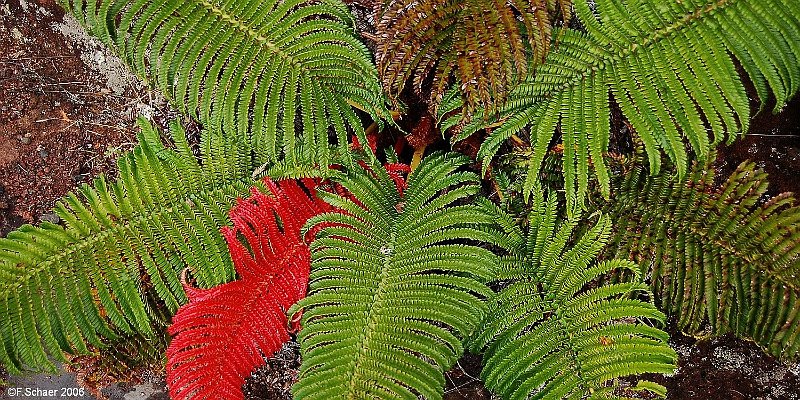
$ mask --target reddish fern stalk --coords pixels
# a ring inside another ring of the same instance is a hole
[[[240,279],[209,289],[195,288],[184,282],[189,302],[178,310],[169,329],[173,339],[167,351],[167,376],[171,399],[244,399],[241,386],[254,369],[264,364],[264,358],[273,355],[289,338],[290,329],[296,329],[297,321],[289,325],[284,311],[306,295],[310,265],[310,252],[306,241],[301,236],[301,227],[311,216],[331,210],[330,206],[316,198],[316,181],[304,180],[306,190],[296,181],[283,181],[278,184],[266,178],[265,182],[272,196],[260,192],[254,188],[250,199],[240,199],[229,214],[234,226],[221,229]],[[247,246],[239,240],[240,235],[247,242]]]

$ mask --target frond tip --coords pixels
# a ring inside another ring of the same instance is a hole
[[[303,359],[299,380],[293,388],[295,399],[442,399],[445,373],[463,352],[462,340],[469,335],[486,312],[484,299],[491,292],[483,283],[494,260],[492,252],[475,245],[461,244],[466,237],[481,242],[488,237],[479,227],[491,221],[479,207],[457,204],[463,199],[478,192],[478,177],[473,173],[458,170],[467,162],[467,158],[450,153],[429,156],[408,176],[406,189],[399,193],[398,175],[378,166],[350,171],[335,178],[353,197],[321,192],[319,197],[343,212],[323,214],[310,220],[307,228],[325,224],[312,244],[312,268],[308,296],[295,307],[304,308],[303,329],[298,335]]]
[[[301,227],[312,216],[331,210],[327,204],[315,198],[315,182],[306,180],[306,189],[312,193],[310,197],[296,181],[285,181],[278,183],[266,180],[271,196],[253,189],[251,198],[240,201],[229,213],[234,225],[222,229],[239,276],[238,280],[208,289],[193,288],[183,279],[189,302],[178,310],[169,329],[173,339],[167,351],[167,374],[171,399],[244,399],[241,387],[254,369],[262,364],[288,340],[290,328],[285,311],[306,294],[310,264],[310,254],[308,246],[301,236]],[[244,238],[246,245],[239,240],[240,236]]]
[[[670,373],[674,371],[677,355],[667,344],[668,334],[649,324],[663,322],[664,316],[653,304],[636,299],[640,295],[649,295],[649,288],[640,281],[637,266],[631,262],[618,260],[595,263],[594,259],[607,241],[610,231],[610,220],[605,216],[571,247],[567,246],[576,222],[556,223],[556,202],[553,195],[547,201],[539,190],[533,198],[537,207],[532,214],[529,231],[524,232],[515,225],[507,223],[511,254],[501,259],[496,275],[503,288],[489,301],[489,312],[471,343],[472,351],[485,350],[482,378],[488,387],[506,399],[551,398],[620,398],[617,378],[647,373]],[[626,271],[635,275],[632,281],[601,286],[593,285],[600,277],[616,271]],[[664,389],[650,381],[638,387],[653,394],[663,393]],[[500,219],[508,221],[510,217],[501,214]]]

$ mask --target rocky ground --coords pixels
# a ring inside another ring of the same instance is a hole
[[[115,175],[115,159],[136,143],[136,117],[142,116],[162,125],[177,115],[157,93],[150,91],[113,55],[98,42],[87,36],[74,19],[66,16],[53,0],[0,0],[0,237],[24,223],[59,222],[50,210],[60,197],[101,173]],[[671,399],[800,400],[800,365],[783,363],[763,353],[753,343],[727,337],[701,341],[675,334],[671,343],[680,355],[679,371],[661,382],[669,386]],[[800,105],[797,101],[777,116],[764,115],[752,123],[754,132],[721,153],[731,168],[747,158],[758,160],[769,172],[774,189],[800,192],[800,137]],[[244,389],[249,399],[286,399],[299,365],[297,346],[291,343],[251,377]],[[155,368],[135,376],[133,382],[113,385],[84,399],[103,397],[113,399],[167,399],[162,369]],[[466,356],[447,376],[446,399],[491,399],[477,378],[481,361],[478,356]],[[0,381],[10,387],[53,389],[77,387],[76,374],[65,372],[59,375],[3,376]],[[87,376],[87,362],[76,366],[79,376]],[[3,390],[0,399],[7,397],[10,392]]]

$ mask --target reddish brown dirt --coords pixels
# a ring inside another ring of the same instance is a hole
[[[101,173],[114,174],[117,156],[136,145],[135,122],[137,107],[148,102],[148,94],[139,82],[118,80],[110,87],[101,68],[94,68],[83,61],[88,57],[103,67],[108,53],[98,45],[75,42],[61,33],[58,25],[63,23],[63,10],[51,0],[42,0],[36,3],[23,0],[0,1],[0,64],[0,235],[24,223],[34,223],[54,216],[48,214],[57,200],[79,184],[88,182]]]
[[[161,109],[164,102],[120,66],[98,41],[91,41],[78,29],[74,20],[68,23],[61,8],[53,1],[0,0],[0,238],[25,223],[59,222],[51,211],[55,203],[68,192],[102,174],[114,176],[119,155],[135,146],[137,114],[146,108],[154,118],[164,118],[170,113]],[[18,381],[11,380],[12,384],[56,389],[77,386],[72,375],[49,376],[41,375]],[[97,371],[77,364],[79,375]],[[0,382],[7,378],[0,368]],[[119,392],[126,393],[124,386]]]
[[[109,56],[99,45],[75,42],[54,26],[63,22],[63,11],[51,0],[0,0],[0,237],[24,223],[36,223],[44,219],[52,219],[51,208],[60,197],[101,173],[115,175],[115,161],[121,152],[131,148],[135,141],[135,117],[143,106],[150,107],[153,114],[175,114],[164,110],[138,82],[112,85],[92,61],[101,62]],[[660,380],[670,388],[670,399],[680,400],[717,398],[732,399],[800,400],[800,367],[782,363],[764,354],[752,343],[729,337],[700,342],[676,334],[672,341],[681,356],[678,374]],[[746,159],[755,159],[770,172],[775,191],[800,191],[800,136],[800,117],[800,101],[796,100],[777,117],[765,112],[754,121],[751,134],[721,152],[721,158],[733,166]],[[244,388],[250,399],[290,399],[289,386],[296,376],[299,360],[295,346],[254,374]],[[447,374],[445,399],[450,400],[474,400],[491,398],[478,379],[481,358],[467,355]],[[118,391],[110,398],[122,398],[126,390]],[[774,134],[790,136],[760,136]]]

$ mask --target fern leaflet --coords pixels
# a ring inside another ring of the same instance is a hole
[[[380,0],[375,3],[378,70],[388,93],[396,101],[409,79],[418,95],[428,92],[429,102],[435,107],[439,105],[453,73],[457,79],[469,110],[478,105],[493,108],[495,104],[502,104],[512,83],[525,76],[530,64],[539,65],[549,50],[552,25],[551,14],[555,14],[557,6],[566,14],[570,13],[569,1],[537,0],[474,0],[456,1],[452,0],[394,1]],[[428,91],[429,83],[433,87]]]
[[[702,333],[708,323],[712,334],[733,333],[741,337],[751,338],[775,355],[794,359],[800,350],[800,209],[795,198],[787,192],[763,201],[767,187],[766,174],[749,162],[744,162],[718,188],[714,184],[715,173],[711,164],[698,164],[687,178],[681,179],[664,174],[650,178],[640,166],[615,183],[616,198],[600,207],[618,222],[608,250],[612,256],[634,260],[646,274],[658,299],[658,305],[677,321],[679,328],[693,334]]]
[[[92,33],[117,50],[137,74],[148,79],[183,111],[198,118],[205,126],[241,141],[255,155],[258,165],[283,160],[294,165],[307,158],[322,166],[329,165],[329,142],[345,153],[350,132],[363,140],[364,132],[361,121],[350,105],[366,110],[377,122],[382,118],[390,119],[374,66],[367,48],[354,37],[351,17],[346,7],[338,0],[247,0],[232,2],[205,0],[132,1],[120,0],[60,0]],[[299,142],[305,143],[304,153],[298,153]],[[329,129],[336,134],[329,139]]]

